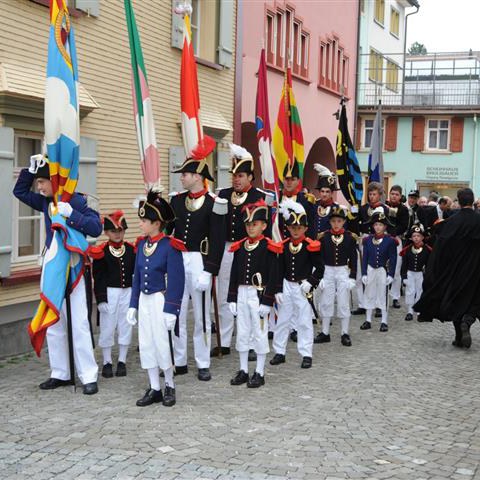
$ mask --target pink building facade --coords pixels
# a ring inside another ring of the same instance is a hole
[[[313,189],[317,180],[312,164],[319,162],[335,171],[335,149],[338,121],[333,114],[337,111],[342,94],[346,97],[350,134],[354,139],[355,101],[359,4],[350,0],[321,1],[303,0],[289,1],[281,0],[256,1],[241,1],[241,36],[237,50],[241,57],[241,81],[236,84],[241,93],[241,143],[258,158],[255,128],[255,101],[257,81],[257,73],[261,48],[265,46],[268,69],[268,86],[270,118],[272,133],[276,120],[287,60],[291,59],[294,93],[300,116],[305,146],[305,164],[304,185]],[[259,169],[256,175],[257,183],[260,178]]]

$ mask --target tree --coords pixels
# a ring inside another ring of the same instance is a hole
[[[424,44],[422,44],[418,42],[414,42],[411,46],[408,51],[408,54],[413,55],[423,55],[427,54],[427,50]]]

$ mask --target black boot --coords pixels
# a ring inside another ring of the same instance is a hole
[[[405,321],[412,321],[413,319],[413,315],[411,313],[407,313],[407,315],[405,317]]]
[[[365,321],[360,327],[361,330],[364,330],[371,329],[371,322]]]
[[[249,378],[247,373],[243,370],[239,370],[236,374],[230,381],[230,385],[240,385],[248,382]]]
[[[255,351],[252,349],[250,349],[248,353],[248,360],[249,362],[258,360],[257,359],[257,356]]]
[[[303,369],[308,369],[312,367],[312,357],[305,356],[302,360],[301,367]]]
[[[188,366],[186,365],[182,366],[175,366],[174,376],[179,375],[183,375],[188,374]],[[160,377],[163,378],[164,378],[164,374],[163,369],[160,373]]]
[[[44,382],[39,385],[39,388],[43,390],[49,390],[58,388],[59,387],[72,385],[70,380],[62,380],[54,378],[49,378],[48,380]]]
[[[175,388],[166,385],[164,391],[163,400],[162,402],[163,406],[170,407],[176,404]]]
[[[462,332],[461,328],[460,323],[456,322],[453,322],[453,323],[455,330],[455,338],[452,343],[452,345],[457,347],[462,348]]]
[[[264,385],[265,383],[264,376],[262,376],[258,373],[255,371],[251,378],[248,379],[247,386],[249,388],[259,388],[259,387]]]
[[[231,353],[230,348],[231,347],[223,347],[222,345],[221,349],[219,347],[215,347],[211,350],[210,357],[219,357],[219,354],[221,350],[222,356],[223,355],[228,355]]]
[[[352,315],[363,315],[367,312],[366,311],[364,308],[358,307],[358,308],[352,311],[351,312]]]
[[[142,407],[150,405],[154,403],[158,403],[162,402],[163,398],[162,392],[161,390],[157,391],[150,388],[148,389],[147,389],[144,395],[141,399],[137,400],[136,405],[140,407]]]
[[[209,369],[210,368],[199,368],[197,378],[201,381],[207,381],[211,380],[211,375]]]
[[[103,365],[101,376],[105,378],[112,378],[113,376],[113,371],[112,364],[110,363],[105,363],[107,364]]]
[[[316,344],[325,343],[329,343],[331,340],[331,338],[329,334],[327,335],[322,332],[321,332],[317,334],[317,335],[314,339],[314,343]]]
[[[381,323],[379,331],[382,332],[387,332],[388,330],[388,325],[385,323]]]
[[[285,355],[281,354],[275,354],[273,358],[271,359],[269,363],[272,365],[278,365],[284,363],[285,363]]]
[[[274,332],[273,331],[269,331],[268,334],[268,338],[269,340],[273,340],[274,334]]]
[[[400,303],[398,299],[394,299],[392,303],[392,307],[396,309],[402,308],[401,307]]]
[[[464,348],[470,348],[472,342],[470,332],[470,328],[473,323],[474,323],[475,319],[476,318],[469,316],[471,315],[464,315],[460,323],[461,335],[462,333],[461,343]]]
[[[291,341],[297,343],[298,338],[297,337],[297,332],[298,331],[294,330],[291,332],[289,337]]]
[[[119,377],[123,377],[127,375],[126,363],[120,361],[117,363],[117,367],[116,371],[115,376]]]
[[[349,335],[347,334],[343,334],[341,337],[341,342],[343,346],[348,346],[346,347],[352,346],[352,343]]]
[[[382,309],[376,308],[375,311],[374,317],[377,318],[381,318],[382,315],[381,310]]]
[[[83,394],[88,395],[92,395],[97,393],[98,391],[98,389],[97,382],[90,382],[92,383],[87,383],[83,385]]]

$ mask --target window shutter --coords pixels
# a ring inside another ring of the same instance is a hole
[[[13,197],[12,193],[13,183],[14,143],[14,132],[13,128],[5,127],[0,127],[0,171],[3,173],[0,176],[0,192],[2,192],[2,207],[0,215],[0,223],[2,226],[0,229],[0,278],[4,278],[10,275],[12,244],[12,223]]]
[[[185,159],[185,151],[183,147],[179,146],[173,146],[169,148],[169,173],[181,167]],[[169,191],[171,192],[175,191],[178,192],[184,190],[181,183],[180,178],[180,174],[170,173],[169,176]]]
[[[97,140],[95,139],[84,137],[82,136],[80,140],[79,179],[77,190],[79,192],[94,195],[96,195],[97,189],[96,181],[97,177]]]
[[[218,63],[228,68],[232,67],[233,45],[233,19],[234,21],[233,10],[234,4],[233,0],[220,0],[219,31],[219,44],[217,49],[218,53]]]
[[[182,15],[176,14],[174,10],[176,4],[176,0],[172,0],[172,8],[171,12],[172,20],[171,43],[171,46],[175,48],[182,49],[183,47],[183,33],[184,21]]]
[[[411,150],[414,151],[420,152],[424,150],[425,126],[425,117],[413,117],[412,126],[412,143]]]
[[[361,148],[361,140],[362,124],[362,120],[360,116],[357,117],[356,130],[356,137],[355,141],[356,145],[356,151],[359,151]]]
[[[217,183],[216,188],[226,188],[231,186],[231,173],[229,172],[231,165],[230,153],[227,151],[217,150]]]
[[[385,151],[395,151],[397,147],[397,137],[398,117],[389,116],[386,121],[385,134]]]
[[[97,17],[100,15],[100,0],[75,0],[75,8],[82,11],[86,13],[90,16]]]
[[[464,121],[464,117],[453,117],[451,120],[451,141],[450,148],[451,152],[463,152],[463,139]]]

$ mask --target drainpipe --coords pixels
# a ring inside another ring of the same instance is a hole
[[[361,15],[360,2],[357,2],[358,6],[357,15],[357,47],[356,70],[356,83],[355,94],[354,113],[354,117],[353,121],[354,125],[354,140],[353,142],[355,149],[356,147],[357,130],[361,125],[357,125],[358,111],[359,86],[360,78],[359,70],[360,64],[360,57],[359,53],[360,47],[360,41]]]
[[[420,8],[420,6],[416,0],[409,0],[409,3],[416,8],[417,11],[408,13],[405,17],[405,23],[404,40],[403,57],[402,90],[401,105],[403,106],[404,102],[405,88],[405,75],[406,53],[407,55],[406,46],[407,38],[408,18],[410,15],[417,14]]]
[[[476,175],[477,153],[477,135],[478,127],[477,114],[475,113],[473,118],[474,126],[474,134],[473,155],[472,177],[472,189],[475,194],[476,186]]]

